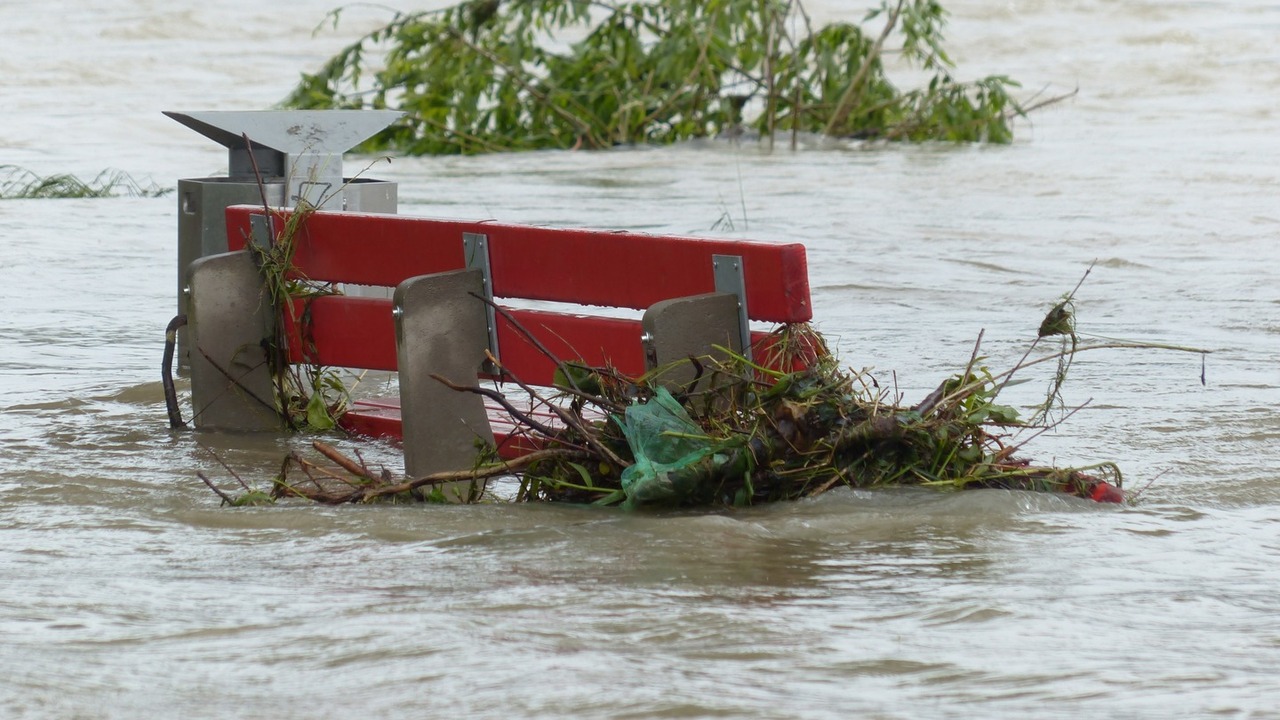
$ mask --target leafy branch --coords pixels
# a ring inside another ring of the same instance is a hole
[[[284,103],[297,108],[398,108],[408,113],[402,121],[373,139],[367,149],[391,149],[410,154],[445,154],[557,148],[601,149],[617,144],[678,142],[696,138],[752,131],[771,141],[777,133],[824,135],[834,137],[910,141],[1011,142],[1013,119],[1026,113],[1009,92],[1019,84],[1002,74],[960,83],[951,76],[954,66],[942,43],[947,11],[935,0],[882,0],[862,21],[885,20],[873,40],[857,23],[837,22],[816,28],[798,0],[470,0],[443,9],[394,15],[390,21],[337,53],[316,72],[306,73]],[[924,87],[902,91],[888,79],[883,58],[896,43],[901,60],[933,74]],[[337,26],[342,8],[325,17]]]

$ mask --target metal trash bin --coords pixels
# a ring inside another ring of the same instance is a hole
[[[178,231],[177,302],[179,314],[186,314],[185,272],[190,263],[202,257],[227,251],[225,209],[231,205],[264,203],[274,206],[296,206],[300,198],[326,209],[379,213],[397,212],[397,182],[343,176],[342,154],[404,115],[398,111],[321,110],[317,111],[243,111],[163,112],[167,116],[228,148],[228,176],[193,178],[178,180]],[[179,366],[189,366],[185,332],[178,331]]]

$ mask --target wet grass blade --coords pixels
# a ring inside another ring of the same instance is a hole
[[[0,165],[0,199],[56,199],[99,198],[123,196],[134,197],[161,197],[171,192],[173,188],[162,188],[151,182],[141,183],[126,173],[116,170],[105,170],[89,181],[67,173],[42,176],[30,170],[14,165]]]

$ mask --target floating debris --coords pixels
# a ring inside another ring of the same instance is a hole
[[[106,170],[98,174],[94,179],[86,181],[74,175],[64,173],[47,176],[41,176],[30,170],[14,165],[0,165],[0,199],[41,199],[102,198],[123,195],[133,197],[161,197],[171,192],[172,188],[162,188],[152,183],[142,183],[122,171]]]
[[[472,502],[489,499],[484,481],[503,476],[519,479],[515,502],[556,502],[625,507],[741,507],[813,497],[841,487],[875,488],[913,485],[950,490],[989,488],[1060,493],[1101,502],[1125,502],[1121,469],[1113,462],[1063,468],[1037,465],[1020,454],[1026,441],[1066,420],[1070,412],[1050,421],[1046,410],[1058,402],[1070,359],[1082,351],[1101,349],[1160,349],[1207,353],[1201,349],[1117,340],[1083,345],[1075,332],[1074,290],[1051,308],[1026,354],[1013,368],[995,374],[982,363],[980,334],[967,365],[913,406],[889,395],[867,371],[843,370],[819,333],[808,324],[783,325],[753,349],[754,360],[721,347],[712,357],[689,358],[631,379],[607,367],[592,367],[558,360],[557,387],[541,391],[516,382],[531,393],[537,407],[551,409],[561,421],[551,425],[505,402],[523,446],[539,449],[504,462],[492,446],[479,448],[474,468],[406,480],[348,457],[326,443],[314,442],[315,449],[342,469],[335,471],[291,452],[268,492],[271,498],[298,497],[329,504],[394,500],[445,500],[438,486],[473,480]],[[1016,373],[1045,361],[1059,364],[1047,398],[1029,422],[997,398]],[[1062,337],[1059,351],[1027,360],[1043,338]],[[436,378],[456,390],[494,397],[498,392],[478,386],[461,386]],[[262,495],[237,479],[259,501]],[[488,358],[501,373],[499,360]]]

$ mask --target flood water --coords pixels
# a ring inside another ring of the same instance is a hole
[[[1100,351],[1078,357],[1065,401],[1086,407],[1025,451],[1044,464],[1118,462],[1139,498],[1126,508],[1026,493],[836,492],[812,501],[727,513],[633,513],[536,505],[223,509],[195,473],[234,482],[206,447],[249,481],[266,481],[295,440],[170,432],[158,377],[165,324],[174,313],[175,197],[0,202],[0,716],[22,718],[255,717],[801,718],[1280,717],[1280,266],[1274,256],[1280,228],[1280,3],[1268,1],[956,0],[948,35],[961,78],[1004,72],[1023,82],[1023,97],[1080,91],[1019,125],[1016,143],[1005,147],[807,145],[796,152],[710,142],[671,148],[396,160],[369,173],[400,182],[401,213],[800,241],[807,245],[817,323],[849,367],[866,368],[912,403],[966,363],[980,332],[988,365],[1000,371],[1018,359],[1047,309],[1098,262],[1076,297],[1080,330],[1103,336],[1209,348],[1202,386],[1200,355],[1154,350]],[[331,0],[288,3],[52,0],[0,3],[0,163],[90,178],[110,167],[163,186],[225,171],[225,150],[160,115],[163,110],[266,109],[283,97],[299,75],[385,16],[372,7],[352,8],[339,29],[312,36]],[[864,3],[811,0],[815,16],[862,15]],[[1032,374],[1008,399],[1034,404],[1048,376]],[[364,445],[369,458],[398,464],[393,448]]]

